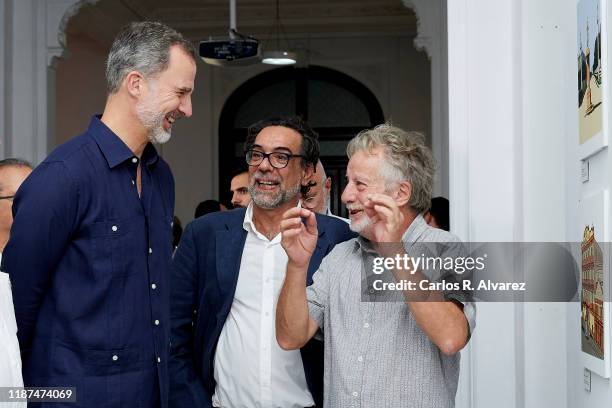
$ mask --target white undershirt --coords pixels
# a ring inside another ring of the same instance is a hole
[[[8,273],[0,272],[0,387],[23,387],[20,351],[16,334],[17,330],[11,287]],[[26,403],[17,402],[15,403],[2,403],[1,406],[12,407],[25,407]],[[2,255],[0,252],[0,262]]]
[[[237,285],[233,303],[219,338],[214,361],[214,377],[217,383],[212,406],[228,408],[285,408],[314,406],[314,402],[307,386],[301,356],[299,350],[286,351],[280,348],[276,340],[275,327],[276,303],[285,277],[287,257],[280,243],[280,233],[270,241],[262,234],[258,232],[252,220],[253,209],[251,203],[247,209],[243,225],[247,232],[247,236],[242,256]]]

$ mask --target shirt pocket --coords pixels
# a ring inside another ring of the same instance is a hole
[[[125,254],[129,252],[128,243],[131,227],[128,222],[121,220],[109,220],[94,222],[86,227],[84,233],[89,239],[91,252],[90,256],[92,272],[97,279],[102,279],[128,275],[132,272],[126,263]]]

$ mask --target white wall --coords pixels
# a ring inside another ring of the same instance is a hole
[[[449,120],[451,215],[454,230],[470,241],[565,241],[567,237],[566,225],[575,218],[568,211],[568,200],[576,201],[576,195],[569,197],[567,180],[577,180],[577,166],[568,158],[570,146],[575,146],[575,130],[567,127],[567,121],[575,117],[575,0],[501,0],[494,2],[483,0],[454,0],[448,3],[449,29]],[[578,355],[579,326],[569,327],[568,312],[577,305],[549,303],[480,304],[476,330],[467,356],[470,379],[462,379],[471,394],[458,401],[458,407],[485,408],[492,407],[584,407],[580,399],[572,399],[573,393],[580,390],[576,370],[582,376],[581,368],[572,366],[567,362]]]
[[[518,136],[520,131],[520,118],[515,101],[520,98],[517,93],[519,80],[514,76],[519,69],[515,31],[518,18],[515,1],[454,0],[448,2],[449,142],[449,177],[452,230],[468,241],[478,242],[495,241],[514,241],[517,236],[517,221],[519,217],[520,190],[517,181]],[[516,364],[520,358],[517,347],[521,337],[517,322],[519,310],[512,304],[488,304],[478,303],[476,329],[469,348],[462,356],[462,374],[457,406],[461,408],[516,407],[520,396]]]
[[[566,89],[566,98],[572,101],[564,110],[568,112],[564,125],[566,129],[567,169],[567,187],[566,200],[568,217],[566,225],[568,235],[581,237],[582,231],[575,220],[579,219],[577,208],[579,198],[605,188],[610,189],[612,185],[611,173],[612,167],[612,156],[608,148],[601,151],[588,159],[590,170],[590,180],[586,183],[580,183],[580,159],[576,148],[578,139],[578,121],[576,105],[576,43],[577,35],[576,26],[577,14],[576,10],[577,0],[567,0],[568,6],[568,23],[573,23],[573,29],[567,36],[567,42],[572,41],[571,55],[567,55],[568,62],[572,64],[572,69],[568,74],[571,86]],[[567,383],[568,407],[580,406],[586,408],[594,408],[612,405],[612,381],[592,373],[591,391],[587,392],[583,385],[583,376],[584,368],[581,353],[581,345],[580,306],[577,302],[567,306],[566,322],[567,328],[567,354],[568,374]],[[610,56],[612,51],[609,39],[611,34],[609,30],[607,52]],[[612,15],[608,1],[608,27]],[[606,73],[609,82],[610,65],[608,61]],[[605,96],[609,102],[611,97],[608,84],[608,92]],[[609,274],[606,279],[611,279]]]
[[[414,50],[413,38],[405,36],[376,37],[319,35],[306,38],[291,39],[298,47],[310,50],[309,57],[303,62],[332,68],[347,74],[361,82],[373,92],[381,105],[386,119],[401,127],[422,131],[429,135],[431,127],[430,113],[431,109],[430,68],[426,53]],[[191,221],[196,204],[205,199],[218,198],[218,122],[223,105],[232,92],[250,78],[270,68],[262,64],[240,68],[225,68],[213,67],[199,62],[193,99],[193,118],[180,121],[175,125],[171,141],[159,149],[172,168],[176,181],[176,213],[184,223]],[[107,50],[84,38],[68,38],[68,47],[71,57],[60,62],[57,69],[57,142],[60,143],[77,134],[87,125],[90,115],[103,109],[103,65]]]

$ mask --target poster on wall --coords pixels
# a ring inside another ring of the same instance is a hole
[[[607,109],[606,92],[608,80],[606,66],[607,61],[606,54],[605,33],[606,0],[579,0],[577,13],[578,19],[577,59],[578,79],[579,153],[582,160],[607,146]]]
[[[586,197],[579,204],[580,226],[582,234],[580,247],[581,257],[581,347],[584,365],[593,372],[605,378],[610,378],[610,369],[609,290],[609,262],[607,243],[609,239],[607,228],[608,218],[608,191],[603,191]]]

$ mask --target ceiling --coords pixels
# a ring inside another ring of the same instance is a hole
[[[147,20],[161,21],[173,27],[192,40],[198,40],[210,37],[226,36],[229,24],[229,0],[100,0],[94,4],[84,6],[68,23],[68,35],[79,35],[86,36],[106,47],[110,46],[115,35],[123,25],[130,21]],[[416,17],[413,11],[405,7],[400,0],[280,0],[280,16],[287,36],[364,35],[416,35]],[[237,27],[239,32],[262,39],[270,36],[273,32],[276,0],[237,0]]]

